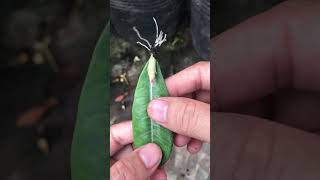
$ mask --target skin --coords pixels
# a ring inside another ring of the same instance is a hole
[[[219,35],[212,40],[216,53],[212,61],[213,75],[213,119],[213,161],[216,165],[213,170],[214,178],[221,180],[251,180],[255,179],[266,180],[280,179],[285,180],[320,179],[320,138],[317,134],[320,128],[320,69],[320,25],[319,21],[320,13],[320,3],[316,1],[302,1],[296,0],[283,3],[270,10],[252,18],[229,30]]]
[[[166,180],[166,175],[162,169],[158,169],[160,162],[162,156],[160,148],[154,144],[149,144],[142,147],[138,149],[134,150],[131,145],[133,141],[132,124],[131,121],[120,123],[112,126],[110,130],[110,165],[111,163],[110,178],[112,180],[146,180],[150,178],[153,180]],[[153,152],[150,148],[146,149],[151,153],[153,158],[158,158],[157,163],[148,168],[144,163],[139,153],[144,148],[151,145],[153,146]]]
[[[197,153],[201,148],[203,142],[210,143],[210,62],[199,62],[168,78],[166,82],[170,97],[160,98],[149,103],[148,110],[149,116],[160,124],[176,133],[174,140],[174,144],[179,147],[186,146],[190,153]],[[110,129],[110,147],[111,179],[123,180],[127,179],[134,180],[145,180],[150,178],[152,180],[163,180],[167,179],[164,169],[158,168],[159,162],[151,168],[146,168],[137,152],[141,149],[133,150],[132,145],[133,139],[132,124],[130,120],[119,124],[112,125]],[[159,157],[161,160],[161,150],[152,153],[154,157]]]

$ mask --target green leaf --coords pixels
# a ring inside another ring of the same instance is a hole
[[[147,113],[147,107],[150,101],[153,99],[161,97],[168,96],[168,92],[161,71],[160,67],[158,63],[152,54],[149,60],[144,67],[140,75],[135,92],[134,96],[134,100],[132,110],[133,131],[134,139],[134,147],[137,148],[149,143],[154,143],[160,146],[163,154],[161,165],[162,165],[169,159],[172,149],[172,142],[173,138],[172,132],[158,124],[151,119],[149,117]],[[153,78],[153,75],[155,75],[153,80],[151,83],[149,77]]]
[[[107,159],[109,152],[109,104],[110,98],[109,91],[110,93],[109,71],[110,73],[109,64],[109,38],[110,36],[109,23],[105,28],[95,48],[83,87],[79,101],[76,126],[75,127],[72,145],[71,160],[71,172],[73,180],[106,179],[109,177],[109,159]]]

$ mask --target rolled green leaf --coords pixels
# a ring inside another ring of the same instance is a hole
[[[137,148],[149,143],[155,143],[161,148],[163,156],[162,155],[161,166],[169,159],[172,149],[173,142],[173,135],[171,131],[163,127],[155,122],[148,116],[147,111],[147,107],[150,101],[153,99],[161,97],[168,96],[168,92],[161,71],[160,67],[158,63],[152,54],[141,73],[135,91],[133,104],[132,111],[133,131],[134,139],[134,147]]]
[[[109,46],[108,47],[110,34],[109,23],[105,28],[97,44],[93,54],[81,94],[78,107],[77,120],[74,132],[71,156],[71,170],[72,180],[86,180],[93,179],[98,180],[109,179],[109,159],[107,159],[109,155],[109,113],[110,91]]]

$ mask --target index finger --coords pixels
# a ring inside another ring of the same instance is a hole
[[[166,79],[166,83],[170,96],[183,96],[189,93],[196,92],[194,91],[202,90],[209,91],[210,89],[210,62],[208,61],[203,61],[195,64]]]
[[[110,156],[112,156],[120,150],[125,146],[132,143],[133,141],[133,140],[132,121],[127,121],[126,122],[122,122],[118,124],[115,124],[110,127]]]
[[[288,1],[271,10],[255,17],[216,37],[213,41],[216,56],[212,66],[214,74],[213,79],[214,97],[216,105],[220,109],[243,103],[250,102],[268,95],[282,88],[289,88],[302,89],[312,91],[320,91],[320,52],[318,47],[320,47],[320,26],[318,22],[320,2],[315,1]]]

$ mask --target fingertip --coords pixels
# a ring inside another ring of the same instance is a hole
[[[153,175],[152,175],[150,179],[153,180],[167,180],[167,176],[164,170],[162,169],[158,169],[158,171],[157,169]]]
[[[187,68],[168,78],[165,81],[170,96],[184,96],[184,95],[201,89],[204,90],[210,90],[210,61],[201,61]],[[198,86],[199,82],[200,82],[201,86]]]
[[[167,120],[167,116],[168,102],[161,99],[155,99],[150,102],[147,109],[148,115],[154,120],[158,122],[163,123]]]
[[[150,143],[146,145],[147,147],[148,145],[151,150],[152,148],[156,155],[157,155],[161,157],[162,157],[162,152],[160,148],[157,144],[153,143]]]
[[[187,149],[189,153],[194,154],[198,153],[201,149],[202,148],[202,144],[204,144],[200,141],[195,139],[192,139],[190,143],[187,145]]]
[[[190,137],[185,136],[178,134],[177,134],[174,139],[174,144],[178,147],[182,147],[186,145],[190,142]]]
[[[151,168],[155,167],[155,166],[159,165],[162,158],[162,153],[160,148],[155,144],[154,144],[151,143],[144,146],[139,150],[139,154],[140,158],[144,164],[146,168],[150,169]]]

